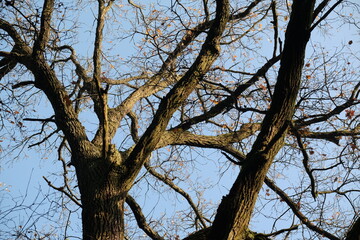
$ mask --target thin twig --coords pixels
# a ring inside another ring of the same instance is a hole
[[[63,193],[71,200],[77,205],[80,207],[82,207],[82,204],[76,200],[73,196],[64,190],[64,187],[57,187],[52,184],[47,178],[43,176],[43,178],[51,188],[52,188]]]
[[[155,171],[153,168],[148,165],[148,163],[145,163],[144,165],[147,171],[152,175],[169,186],[171,188],[184,197],[187,201],[193,210],[195,214],[199,220],[201,224],[205,229],[207,226],[205,222],[204,218],[200,212],[197,207],[192,200],[189,194],[187,193],[182,189],[176,185],[168,178]]]
[[[293,212],[300,220],[300,221],[310,229],[320,234],[321,235],[326,237],[332,240],[340,240],[340,239],[332,234],[321,228],[320,228],[312,223],[299,209],[299,208],[298,204],[294,203],[292,199],[282,190],[277,186],[276,186],[274,182],[267,177],[266,177],[264,181],[267,186],[280,196],[280,197],[290,208]]]

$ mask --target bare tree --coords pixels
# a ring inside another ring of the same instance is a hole
[[[302,235],[307,239],[342,239],[349,230],[348,239],[356,239],[359,199],[358,161],[359,112],[356,108],[360,102],[359,59],[353,46],[359,42],[350,39],[334,50],[331,46],[330,32],[344,24],[358,31],[359,13],[355,1],[308,0],[280,1],[238,1],[218,0],[214,1],[124,2],[109,0],[66,2],[46,1],[0,1],[3,7],[0,11],[1,46],[0,77],[3,81],[1,97],[3,131],[14,132],[12,147],[21,154],[23,146],[55,150],[62,166],[60,186],[45,177],[45,183],[81,209],[82,239],[124,239],[139,238],[139,228],[151,239],[252,239],[286,238]],[[165,216],[145,215],[137,199],[145,199],[141,192],[145,187],[151,195],[162,195],[168,188],[182,197],[189,207],[182,210],[175,231],[165,222]],[[209,159],[221,168],[215,180],[232,171],[237,177],[218,205],[209,203],[203,195],[210,187],[206,182],[195,182],[197,171]],[[272,227],[266,231],[255,224],[262,219],[271,220]],[[134,46],[131,52],[121,46],[128,41]],[[45,106],[46,102],[52,107],[42,113],[37,106]],[[206,157],[212,148],[216,157]],[[319,43],[315,36],[326,39]],[[191,185],[195,190],[187,192]]]

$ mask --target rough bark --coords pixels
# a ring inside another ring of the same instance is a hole
[[[223,198],[216,215],[210,235],[207,239],[225,240],[246,239],[246,234],[251,216],[253,210],[256,202],[257,196],[263,184],[267,172],[275,156],[283,145],[285,136],[294,111],[294,107],[296,98],[300,84],[302,68],[304,62],[305,50],[310,34],[310,26],[312,19],[312,15],[315,1],[311,0],[304,1],[298,0],[293,2],[291,17],[287,28],[284,49],[281,60],[278,78],[271,106],[263,121],[261,130],[250,152],[247,156],[239,174],[228,195]]]
[[[124,185],[120,177],[122,173],[115,168],[113,168],[121,162],[121,158],[120,154],[115,147],[111,144],[109,153],[106,160],[103,159],[103,155],[99,153],[99,158],[93,159],[87,159],[87,161],[75,161],[76,170],[78,178],[78,182],[81,195],[82,207],[83,239],[85,240],[100,239],[111,239],[120,240],[124,239],[124,222],[123,218],[124,214],[124,201],[125,203],[127,193],[131,186]]]
[[[175,112],[187,98],[207,72],[220,54],[220,40],[225,29],[226,25],[229,20],[229,2],[226,0],[217,0],[216,17],[214,23],[210,29],[206,39],[198,56],[190,68],[162,100],[159,105],[158,109],[151,123],[134,148],[128,157],[123,161],[126,168],[126,173],[123,180],[127,183],[134,181],[141,167],[156,147],[172,116]]]

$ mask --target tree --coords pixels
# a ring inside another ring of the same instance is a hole
[[[139,205],[129,192],[138,185],[160,181],[184,197],[190,206],[189,216],[193,219],[193,233],[184,239],[264,239],[278,235],[285,238],[292,234],[304,234],[313,238],[339,239],[344,236],[357,217],[359,184],[357,167],[359,126],[359,114],[356,106],[359,102],[358,59],[352,49],[352,40],[333,53],[325,52],[326,44],[312,42],[311,50],[306,48],[312,35],[327,31],[337,23],[357,27],[356,2],[324,0],[316,4],[314,0],[294,0],[291,6],[289,2],[271,1],[177,1],[139,4],[106,0],[71,3],[47,0],[31,2],[4,1],[0,22],[2,50],[0,54],[0,78],[5,81],[2,94],[13,96],[2,102],[4,129],[19,129],[25,136],[20,143],[36,148],[48,143],[57,148],[58,158],[63,164],[64,187],[58,187],[45,178],[48,184],[82,207],[82,239],[124,239],[130,235],[124,220],[127,205],[131,210],[138,225],[150,239],[178,238],[170,233],[159,234],[159,226],[149,224]],[[215,149],[226,166],[241,168],[230,190],[208,216],[181,187],[192,174],[182,174],[181,169],[196,165],[193,158],[188,165],[182,158],[191,158],[184,149]],[[83,36],[76,39],[76,35],[85,33],[86,26],[81,25],[80,8],[92,9],[95,28],[90,34],[94,40],[89,43],[92,53],[90,57],[75,52],[88,43]],[[266,234],[249,231],[249,224],[259,213],[274,218],[273,228]],[[53,112],[46,116],[29,111],[37,107],[28,99],[41,102],[40,96],[46,96]],[[126,51],[118,45],[125,39],[132,42],[137,49],[130,57],[124,60],[119,57]],[[274,213],[264,212],[258,207],[259,201],[283,208]],[[328,207],[335,201],[340,205],[349,204],[341,216]],[[296,170],[302,178],[291,177],[285,182],[279,175]],[[33,133],[26,129],[24,121],[32,122],[41,128]],[[76,182],[69,182],[68,169],[75,169]],[[289,191],[289,181],[299,185]],[[270,188],[277,196],[269,199]],[[166,157],[163,151],[165,147],[171,152]],[[96,119],[96,124],[89,124],[88,119]],[[286,219],[293,219],[290,227]]]

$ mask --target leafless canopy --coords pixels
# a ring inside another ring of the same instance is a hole
[[[359,173],[360,100],[359,47],[359,7],[356,0],[293,0],[268,0],[240,1],[223,0],[119,1],[110,0],[78,1],[0,1],[0,114],[2,143],[1,164],[10,163],[9,159],[23,158],[31,151],[31,161],[42,156],[60,161],[62,167],[41,180],[58,193],[47,199],[62,199],[63,204],[50,207],[62,209],[60,214],[40,215],[26,228],[18,222],[7,223],[7,230],[0,229],[0,235],[15,235],[20,239],[46,238],[83,239],[174,239],[316,239],[354,239],[360,232],[358,217],[360,184]],[[12,205],[0,213],[7,222],[13,212],[22,211],[21,202],[13,198]],[[41,231],[36,223],[41,218],[52,219]],[[81,213],[82,228],[70,224],[77,221],[74,216]]]

